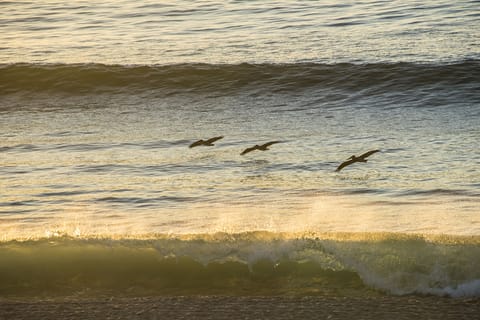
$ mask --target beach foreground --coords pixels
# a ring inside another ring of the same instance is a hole
[[[383,296],[374,298],[317,296],[303,297],[271,296],[161,296],[159,297],[125,298],[104,298],[72,300],[67,299],[57,300],[6,300],[0,301],[0,319],[110,319],[354,319],[475,319],[480,313],[480,299],[457,299],[428,296]]]

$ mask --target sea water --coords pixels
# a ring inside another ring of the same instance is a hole
[[[458,296],[479,296],[480,287],[480,7],[477,1],[424,1],[364,1],[360,3],[267,1],[173,1],[162,3],[154,1],[76,1],[8,1],[0,4],[0,271],[2,294],[49,291],[73,294],[92,287],[101,290],[135,288],[149,292],[183,289],[204,294],[207,287],[234,293],[243,285],[247,292],[260,292],[257,283],[277,293],[316,293],[338,287],[377,289],[391,294],[424,293]],[[337,166],[351,156],[378,149],[365,163],[356,163],[336,173]],[[278,140],[269,150],[239,155],[246,147]],[[223,135],[213,146],[188,147],[193,141]],[[119,261],[128,261],[128,269],[118,271]]]

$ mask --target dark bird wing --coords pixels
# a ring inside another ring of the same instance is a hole
[[[375,153],[381,151],[379,150],[372,150],[370,151],[369,151],[359,156],[358,158],[362,158],[364,159]]]
[[[251,152],[259,148],[257,147],[259,146],[255,146],[247,148],[240,154],[243,155],[247,153]]]
[[[272,141],[267,143],[266,143],[261,146],[261,148],[266,148],[274,144],[279,143],[281,142],[279,141]]]
[[[214,142],[223,138],[223,136],[217,136],[219,137],[214,137],[209,139],[205,141],[206,144],[210,144]]]
[[[335,171],[337,172],[343,169],[343,168],[356,162],[357,161],[353,159],[349,159],[351,160],[348,160],[340,164]]]
[[[195,142],[190,145],[189,148],[191,148],[204,144],[204,140],[199,140]]]
[[[195,142],[190,145],[189,148],[191,148],[202,145],[209,145],[218,140],[222,139],[224,137],[222,136],[217,136],[219,137],[214,137],[207,140],[204,140],[202,139]]]

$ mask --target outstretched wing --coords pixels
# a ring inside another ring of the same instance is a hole
[[[261,146],[261,148],[266,148],[274,144],[279,143],[281,142],[279,141],[272,141],[267,143],[266,143]]]
[[[214,142],[223,138],[223,136],[217,136],[219,137],[214,137],[209,139],[204,142],[207,144],[212,144]]]
[[[373,150],[369,151],[359,156],[358,158],[366,158],[375,153],[381,151],[379,150]]]
[[[189,148],[191,148],[202,145],[203,143],[204,145],[204,140],[199,140],[195,142],[190,145]]]
[[[345,167],[352,164],[357,161],[351,159],[349,160],[344,162],[339,165],[335,171],[337,172],[341,170]]]
[[[250,147],[245,149],[241,154],[242,155],[246,154],[247,153],[251,152],[259,148],[258,147],[256,144],[256,146]]]

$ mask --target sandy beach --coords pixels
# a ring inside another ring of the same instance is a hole
[[[480,299],[458,299],[418,296],[386,296],[371,298],[345,297],[317,297],[261,296],[257,297],[245,296],[238,297],[222,296],[171,296],[167,297],[115,298],[107,298],[72,300],[0,300],[0,319],[80,319],[84,320],[95,319],[257,319],[413,319],[476,319],[480,313]]]

